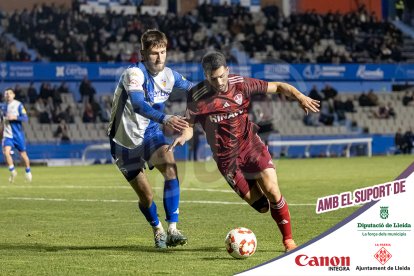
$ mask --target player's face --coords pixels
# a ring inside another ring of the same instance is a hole
[[[228,82],[229,68],[227,67],[221,66],[221,67],[217,69],[210,72],[205,72],[205,75],[207,80],[212,87],[219,92],[223,93],[227,91],[228,87]]]
[[[6,90],[4,93],[4,98],[6,102],[10,102],[14,100],[15,96],[14,92],[10,90]]]
[[[144,60],[146,63],[147,69],[153,74],[157,74],[163,70],[165,66],[166,57],[167,55],[167,51],[165,46],[160,46],[162,47],[154,47],[144,51],[143,50]]]

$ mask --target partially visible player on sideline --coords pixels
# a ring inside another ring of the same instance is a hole
[[[212,52],[203,57],[202,64],[206,80],[193,87],[189,94],[186,114],[190,127],[184,130],[169,147],[169,152],[177,145],[182,145],[193,136],[193,127],[195,123],[199,122],[206,133],[208,143],[212,150],[214,158],[221,173],[235,192],[260,213],[268,212],[270,206],[270,214],[278,226],[283,237],[283,243],[286,251],[292,250],[297,247],[292,237],[291,220],[287,202],[281,194],[278,184],[276,171],[267,148],[257,134],[257,126],[248,119],[248,109],[251,95],[258,93],[282,93],[297,100],[306,113],[319,111],[319,102],[304,95],[291,85],[279,82],[266,82],[261,80],[234,75],[230,75],[225,56],[219,52]]]
[[[26,151],[25,136],[23,130],[22,122],[28,122],[28,117],[25,109],[20,101],[15,100],[15,93],[11,88],[7,88],[4,92],[5,105],[2,106],[3,126],[3,134],[2,145],[3,153],[10,171],[9,182],[13,183],[17,175],[17,172],[14,166],[13,159],[11,155],[11,151],[14,147],[18,151],[26,167],[25,171],[26,171],[25,177],[28,182],[32,182],[32,177],[29,158]]]
[[[177,173],[177,169],[173,154],[166,151],[168,145],[159,125],[167,127],[176,131],[180,131],[188,127],[188,123],[180,116],[167,115],[163,113],[164,103],[169,97],[174,87],[189,91],[193,85],[180,74],[165,66],[167,51],[167,39],[164,33],[157,30],[148,30],[141,36],[141,53],[143,61],[132,66],[124,71],[115,90],[108,132],[110,139],[111,153],[119,169],[137,194],[139,199],[138,206],[141,211],[153,229],[156,248],[164,248],[172,246],[183,245],[187,243],[187,238],[175,227],[178,221],[179,211],[180,188]],[[156,167],[165,179],[164,186],[163,203],[169,228],[166,233],[158,217],[156,204],[153,199],[153,193],[145,172],[145,162],[148,162]]]

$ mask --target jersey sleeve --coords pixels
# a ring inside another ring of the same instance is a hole
[[[244,91],[246,96],[249,97],[253,95],[254,94],[262,93],[266,93],[267,91],[268,86],[268,82],[262,80],[246,77],[244,77]]]
[[[2,103],[0,103],[0,128],[2,127],[4,119],[4,114],[3,110],[4,106],[3,107]]]
[[[175,80],[174,87],[188,91],[194,86],[192,82],[188,81],[184,76],[177,72],[173,70],[172,71],[173,75]]]
[[[133,68],[129,68],[124,72],[123,81],[122,79],[123,85],[128,94],[131,92],[142,92],[144,91],[143,87],[144,81],[144,75],[141,69],[140,69],[136,67],[131,67]]]
[[[196,87],[194,87],[188,92],[187,101],[187,107],[185,112],[185,116],[187,120],[189,123],[194,125],[196,122],[196,118],[197,114],[196,109],[197,104],[194,99],[193,96],[194,92],[196,91]]]
[[[18,113],[17,120],[24,122],[27,122],[28,120],[28,118],[26,110],[22,104],[20,104],[18,108]]]
[[[3,118],[5,114],[5,109],[6,107],[4,103],[0,103],[0,121],[3,121]]]

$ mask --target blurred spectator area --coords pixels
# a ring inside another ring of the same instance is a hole
[[[169,12],[165,14],[138,11],[138,15],[108,11],[102,14],[80,11],[81,2],[77,2],[70,7],[47,4],[35,5],[33,8],[1,13],[1,28],[12,35],[32,49],[39,53],[39,59],[53,61],[131,61],[139,59],[139,38],[147,28],[157,28],[166,33],[169,39],[170,58],[174,61],[183,62],[199,61],[206,50],[217,49],[224,51],[235,63],[258,62],[273,62],[282,61],[290,63],[305,63],[309,62],[328,63],[385,63],[405,61],[414,56],[404,45],[414,45],[411,38],[405,35],[390,22],[380,20],[362,5],[354,11],[343,14],[336,12],[321,14],[311,11],[284,16],[278,6],[268,6],[257,12],[251,12],[248,8],[238,5],[226,5],[222,6],[203,4],[183,15]],[[97,0],[93,2],[101,6],[113,6],[113,0]],[[131,1],[122,1],[122,4],[131,4]]]
[[[376,93],[379,101],[379,106],[360,106],[358,99],[361,94],[339,93],[334,100],[322,101],[321,113],[305,116],[303,110],[298,107],[297,103],[289,100],[274,100],[270,101],[270,99],[253,101],[251,111],[253,120],[258,124],[264,118],[270,117],[272,122],[272,131],[278,133],[282,136],[307,135],[336,135],[359,134],[394,134],[400,128],[406,130],[414,126],[412,119],[414,116],[414,107],[402,103],[406,93]],[[374,116],[383,105],[392,107],[394,115],[384,116]],[[322,120],[325,108],[332,117],[332,122]],[[307,119],[314,123],[306,124],[304,118],[309,118]],[[414,92],[406,92],[409,94]]]
[[[84,1],[79,1],[79,11],[84,12],[89,14],[96,13],[103,14],[107,13],[112,13],[126,15],[137,15],[137,7],[143,5],[153,5],[160,1],[136,0],[86,0]],[[166,9],[161,10],[165,13]]]
[[[322,98],[321,112],[305,116],[303,111],[294,101],[278,95],[264,95],[253,98],[250,110],[251,119],[262,128],[259,132],[263,138],[270,133],[277,133],[283,136],[343,135],[360,134],[395,134],[399,129],[406,130],[414,127],[413,121],[414,115],[414,90],[401,91],[403,92],[381,93],[371,91],[367,93],[343,93],[339,92],[332,98]],[[112,94],[102,95],[94,95],[91,99],[86,98],[82,101],[75,100],[72,92],[67,90],[64,83],[57,87],[46,83],[41,86],[39,93],[32,85],[27,86],[19,84],[14,86],[16,93],[16,98],[24,102],[30,118],[29,123],[25,123],[25,129],[28,141],[32,143],[43,142],[54,142],[59,143],[62,138],[55,134],[63,119],[67,127],[68,142],[106,141],[107,124],[109,120],[112,100]],[[184,99],[180,101],[167,101],[165,110],[166,114],[185,114],[186,102]],[[361,97],[371,93],[375,95],[375,101],[369,104],[361,101]],[[386,116],[377,116],[382,107],[391,107],[393,114]]]
[[[38,87],[34,83],[26,84],[16,84],[10,87],[15,91],[16,99],[22,102],[26,109],[29,117],[29,123],[24,123],[24,127],[28,142],[34,143],[43,142],[77,142],[100,141],[107,140],[106,132],[108,123],[110,119],[112,99],[112,94],[89,94],[81,100],[75,100],[74,93],[64,81],[56,86],[48,82],[44,82]],[[3,100],[1,96],[0,105]],[[58,131],[60,125],[61,130]]]
[[[41,110],[37,105],[37,102],[34,104],[24,104],[29,114],[29,123],[25,124],[26,137],[28,141],[33,143],[42,142],[55,142],[59,143],[62,137],[57,135],[57,129],[63,120],[67,126],[67,136],[69,142],[107,141],[107,136],[106,132],[108,123],[110,116],[111,96],[107,95],[101,96],[96,99],[97,108],[92,108],[91,118],[85,122],[83,119],[84,113],[87,105],[92,105],[89,103],[79,102],[75,101],[72,94],[61,94],[62,103],[57,106],[51,106],[47,102]],[[43,101],[40,97],[38,101]]]

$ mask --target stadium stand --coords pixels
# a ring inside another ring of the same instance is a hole
[[[361,77],[369,81],[370,74],[378,73],[375,68],[368,72],[367,63],[384,65],[414,61],[414,36],[407,22],[379,20],[363,6],[354,11],[345,13],[333,12],[322,14],[310,11],[283,16],[279,7],[271,6],[261,9],[257,8],[257,1],[250,1],[250,5],[211,5],[210,1],[200,2],[198,8],[182,15],[171,12],[154,16],[137,8],[157,1],[88,0],[76,2],[69,8],[46,4],[37,5],[32,8],[10,12],[0,12],[0,42],[3,46],[0,50],[0,61],[101,62],[139,62],[139,37],[146,28],[158,28],[169,35],[169,63],[185,63],[183,69],[192,62],[198,62],[207,49],[220,49],[226,53],[230,62],[239,66],[272,63],[305,64],[310,77],[337,72],[329,71],[323,72],[322,64],[359,64],[357,75],[362,67]],[[309,87],[317,83],[321,90],[315,85],[312,97],[319,97],[323,100],[321,113],[306,117],[296,104],[282,97],[258,98],[252,103],[251,116],[261,128],[261,136],[266,140],[294,137],[308,138],[325,136],[341,138],[364,137],[368,135],[386,135],[389,140],[400,129],[404,133],[413,127],[411,120],[414,116],[412,89],[408,85],[404,88],[406,92],[396,93],[373,91],[365,93],[361,91],[343,91],[343,84],[321,87],[321,83],[310,82]],[[63,144],[68,143],[90,145],[107,141],[106,130],[111,104],[111,88],[106,84],[88,83],[87,77],[82,80],[77,78],[84,73],[81,69],[70,83],[64,81],[60,83],[44,81],[29,84],[16,82],[12,84],[18,98],[28,109],[31,119],[25,126],[28,143],[33,145],[41,143]],[[181,97],[168,103],[166,113],[184,114],[186,103]],[[107,9],[114,6],[135,8],[139,15],[114,12]],[[81,9],[81,5],[88,5],[104,9],[105,13],[91,12]],[[374,154],[393,152],[392,145],[387,144],[380,152],[374,148]],[[0,75],[4,74],[6,66],[2,63]],[[200,155],[204,159],[210,155],[203,151]],[[275,73],[284,76],[283,70]],[[206,143],[201,136],[200,144]],[[74,88],[79,88],[79,97]],[[253,75],[259,73],[247,71]]]
[[[137,58],[139,46],[139,37],[146,28],[157,28],[167,33],[172,51],[172,60],[176,59],[175,55],[186,54],[180,57],[181,61],[199,61],[201,50],[212,47],[225,51],[232,55],[232,61],[241,63],[246,55],[251,62],[269,62],[282,60],[291,63],[300,63],[309,62],[328,63],[379,62],[386,63],[408,60],[400,44],[412,45],[412,38],[403,36],[402,32],[388,21],[380,21],[362,6],[356,11],[345,14],[333,13],[322,15],[312,12],[292,14],[288,17],[281,16],[278,7],[274,6],[261,10],[250,10],[241,6],[221,6],[202,3],[196,10],[182,16],[169,13],[165,15],[152,16],[146,13],[139,16],[107,12],[102,14],[81,12],[77,6],[73,9],[44,5],[36,6],[31,10],[16,11],[10,14],[2,14],[1,27],[38,52],[44,59],[52,61],[131,61]],[[115,0],[88,1],[92,5],[106,7],[120,2]],[[41,19],[36,21],[28,18],[37,18]]]

